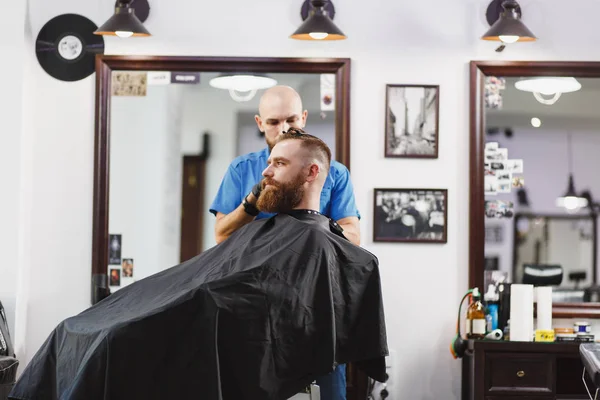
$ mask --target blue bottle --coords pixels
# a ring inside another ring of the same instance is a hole
[[[484,300],[486,304],[487,311],[486,316],[487,328],[487,332],[490,332],[498,328],[498,313],[499,299],[499,295],[494,285],[490,284],[487,291],[484,296]]]

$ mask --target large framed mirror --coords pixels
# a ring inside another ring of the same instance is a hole
[[[304,109],[309,111],[305,130],[322,138],[332,148],[332,157],[350,169],[350,58],[261,58],[150,56],[115,56],[99,55],[96,59],[96,102],[93,219],[92,304],[128,284],[180,263],[214,245],[214,216],[209,213],[209,208],[228,165],[238,155],[262,149],[267,145],[254,119],[261,94],[266,87],[275,84],[291,86],[301,95]],[[367,376],[349,364],[347,371],[347,399],[366,398]],[[250,87],[257,81],[267,84]]]
[[[600,98],[600,62],[549,62],[471,61],[470,66],[470,178],[469,287],[478,287],[485,291],[490,283],[503,280],[515,283],[536,283],[535,277],[556,275],[557,280],[541,282],[553,286],[553,317],[558,318],[600,318],[600,306],[597,253],[598,242],[597,222],[600,194],[600,184],[596,174],[600,167],[600,130],[600,116],[595,105]]]

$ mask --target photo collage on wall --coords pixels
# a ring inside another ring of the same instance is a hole
[[[524,187],[525,182],[523,174],[524,170],[523,159],[510,159],[506,148],[499,148],[498,142],[489,142],[485,144],[484,157],[484,192],[485,196],[495,196],[499,194],[509,194],[515,189]],[[510,201],[486,198],[485,205],[485,215],[489,218],[511,218],[514,214],[514,203]]]
[[[502,92],[506,87],[506,83],[504,78],[500,78],[491,76],[485,79],[484,93],[485,107],[487,109],[501,109],[503,105],[503,101]]]
[[[133,258],[122,258],[122,251],[123,247],[122,236],[121,234],[109,234],[109,268],[108,270],[109,286],[112,290],[117,290],[122,287],[126,286],[134,281],[134,262]]]
[[[438,159],[439,151],[439,103],[440,89],[438,85],[392,84],[386,84],[384,158]],[[447,217],[448,189],[414,188],[374,188],[373,227],[373,242],[402,242],[447,243]]]

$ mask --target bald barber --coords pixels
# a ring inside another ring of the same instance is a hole
[[[219,188],[218,192],[210,208],[210,212],[216,216],[215,234],[217,244],[226,239],[238,229],[256,219],[267,218],[274,214],[259,212],[255,205],[260,193],[260,183],[263,171],[267,166],[267,160],[278,136],[290,128],[304,128],[308,113],[303,108],[302,101],[298,93],[290,87],[278,85],[269,89],[261,96],[258,113],[255,117],[259,130],[264,133],[267,145],[263,150],[246,154],[235,158],[228,168]],[[344,236],[356,245],[360,244],[359,212],[356,206],[353,188],[348,169],[342,164],[333,160],[320,198],[320,212],[337,222],[343,229]]]

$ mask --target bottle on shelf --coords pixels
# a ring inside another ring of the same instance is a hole
[[[498,318],[499,296],[498,292],[497,292],[494,284],[490,284],[487,291],[484,296],[484,300],[486,308],[486,331],[491,332],[498,329]]]
[[[472,301],[467,310],[466,323],[466,335],[468,339],[483,339],[486,334],[486,319],[485,308],[481,301],[481,296],[478,288],[474,288],[472,294]]]

